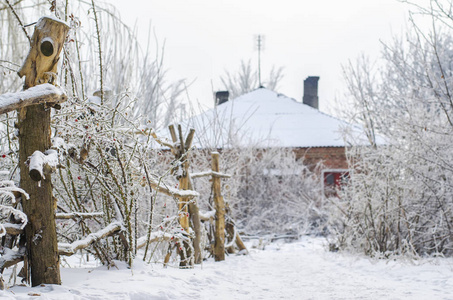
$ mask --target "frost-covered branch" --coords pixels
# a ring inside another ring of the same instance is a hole
[[[29,199],[29,195],[23,189],[16,187],[14,182],[9,180],[4,180],[6,181],[0,181],[0,195],[6,196],[10,198],[12,203],[15,203],[17,198],[21,195],[23,195],[27,200]]]
[[[18,235],[23,233],[24,231],[23,229],[24,225],[22,224],[15,224],[9,223],[5,223],[0,225],[5,229],[5,230],[7,234],[12,235]]]
[[[371,137],[376,133],[385,135],[392,145],[373,147],[348,147],[347,154],[352,168],[347,186],[339,193],[340,199],[332,199],[331,223],[337,234],[336,246],[341,249],[353,248],[372,256],[389,258],[393,255],[409,255],[415,257],[419,255],[453,255],[452,196],[453,192],[452,175],[453,156],[451,150],[453,142],[452,128],[453,112],[453,83],[451,58],[453,54],[452,19],[435,7],[443,1],[434,0],[427,5],[413,6],[416,12],[411,15],[412,31],[385,44],[382,50],[382,58],[373,64],[367,59],[361,59],[354,65],[350,64],[345,70],[351,104],[346,106],[342,103],[353,121],[362,123]],[[418,27],[414,18],[421,15],[430,16],[432,23],[432,29]]]
[[[57,213],[55,218],[58,219],[75,219],[73,220],[82,219],[86,219],[100,217],[104,216],[104,213],[102,212],[82,213],[80,212],[74,212],[70,213]]]
[[[161,193],[165,194],[169,196],[186,197],[198,197],[199,193],[195,191],[189,190],[179,190],[179,189],[166,186],[162,185],[162,183],[157,182],[150,178],[149,182],[150,186],[154,189]]]
[[[27,106],[45,103],[52,104],[56,104],[64,102],[67,100],[67,97],[62,89],[59,87],[47,83],[45,84],[39,85],[30,88],[24,91],[13,93],[7,93],[0,95],[0,114],[7,113]]]
[[[21,211],[10,205],[6,205],[4,204],[0,204],[0,212],[6,216],[11,215],[14,219],[15,222],[21,222],[18,224],[7,223],[5,224],[0,224],[0,238],[6,234],[15,235],[22,233],[24,228],[28,221],[27,215]],[[5,200],[5,197],[10,199],[11,203],[16,203],[17,194],[23,194],[28,201],[29,196],[26,192],[19,188],[15,187],[13,181],[0,181],[0,199]]]
[[[175,148],[175,145],[171,143],[164,141],[158,137],[154,130],[152,130],[151,129],[150,134],[154,139],[156,142],[165,147],[169,147],[171,149]]]
[[[220,173],[222,172],[216,172],[211,170],[209,171],[202,172],[196,173],[192,173],[191,176],[192,178],[196,178],[210,176],[224,178],[231,178],[232,176],[228,174]]]
[[[26,214],[19,210],[11,206],[1,205],[0,206],[0,212],[1,212],[5,215],[11,214],[11,215],[15,217],[13,218],[22,224],[16,224],[19,226],[18,230],[23,230],[27,223],[28,223],[28,219]],[[2,232],[0,232],[0,237],[4,236],[7,233],[9,233],[7,229],[4,225],[5,224],[0,224],[2,228]],[[15,231],[15,229],[10,226],[6,226],[8,227],[10,231]]]
[[[155,242],[163,240],[167,241],[173,239],[177,238],[176,236],[170,233],[165,232],[161,231],[151,232],[149,239],[147,235],[141,237],[137,239],[137,249],[143,248],[146,244]]]
[[[74,254],[78,250],[86,248],[92,244],[106,237],[120,232],[123,228],[122,224],[117,222],[113,222],[103,229],[97,232],[89,234],[86,238],[74,242],[70,244],[66,243],[58,243],[58,251],[59,255],[63,255],[70,256]]]
[[[23,260],[25,255],[26,249],[25,247],[20,247],[18,251],[9,249],[10,248],[4,247],[0,252],[1,255],[0,260],[0,269],[2,269],[7,268],[16,264]]]

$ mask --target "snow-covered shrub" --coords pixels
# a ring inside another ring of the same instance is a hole
[[[322,211],[323,201],[320,178],[305,166],[302,160],[296,161],[293,149],[282,149],[273,148],[264,150],[251,150],[247,158],[241,161],[245,164],[239,166],[236,172],[238,187],[237,200],[232,203],[240,225],[245,231],[261,234],[266,233],[276,234],[287,233],[297,234],[302,232],[321,233],[324,216]]]
[[[290,232],[294,234],[303,233],[320,233],[324,231],[323,224],[326,219],[320,181],[316,173],[312,172],[304,165],[302,160],[296,160],[292,149],[273,148],[262,150],[251,148],[223,149],[220,156],[220,164],[221,172],[233,175],[227,179],[222,179],[223,195],[229,207],[231,216],[240,230],[250,234],[280,234]],[[199,204],[202,210],[208,211],[213,209],[211,188],[210,183],[205,179],[194,179],[194,188],[201,193]],[[194,172],[210,170],[210,150],[195,150],[194,160],[192,164]]]
[[[155,181],[163,185],[174,185],[174,179],[169,176],[168,169],[156,169],[156,158],[159,153],[150,147],[151,127],[166,125],[176,116],[182,114],[180,105],[183,82],[166,83],[161,50],[144,54],[138,44],[133,32],[121,22],[118,14],[112,6],[82,1],[53,1],[49,3],[30,0],[13,3],[14,15],[11,9],[0,9],[2,19],[0,49],[1,56],[0,69],[4,76],[0,84],[0,93],[17,91],[22,84],[15,71],[20,67],[28,50],[27,36],[18,25],[18,17],[23,24],[31,24],[42,16],[51,14],[69,23],[71,29],[61,56],[57,84],[66,90],[68,101],[58,110],[53,110],[52,125],[53,146],[59,153],[59,167],[52,177],[57,216],[66,218],[57,220],[59,242],[70,244],[100,230],[117,221],[123,226],[120,234],[97,241],[87,250],[106,263],[119,259],[131,262],[143,240],[150,232],[177,230],[177,208],[170,196],[163,197],[150,188],[150,182]],[[0,116],[0,167],[8,171],[8,177],[18,181],[17,163],[18,147],[14,125],[15,113]],[[26,30],[30,36],[33,29],[31,25]],[[148,257],[155,253],[150,250]]]
[[[362,123],[371,142],[370,147],[352,147],[349,152],[352,169],[350,183],[342,193],[340,199],[333,200],[338,210],[333,213],[338,245],[344,248],[359,249],[372,256],[387,256],[396,254],[422,255],[426,254],[453,255],[452,214],[453,198],[452,163],[453,128],[452,75],[453,42],[450,29],[439,26],[441,22],[451,22],[450,16],[443,15],[442,11],[433,10],[435,25],[429,35],[425,35],[417,29],[406,36],[405,40],[397,39],[391,44],[384,47],[378,70],[374,70],[368,60],[360,59],[356,65],[346,67],[346,77],[353,102],[352,119]],[[374,145],[374,137],[378,132],[387,138],[387,145]],[[435,1],[432,10],[440,2]]]

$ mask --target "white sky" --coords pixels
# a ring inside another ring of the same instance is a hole
[[[162,44],[165,39],[165,57],[164,66],[169,69],[169,80],[186,79],[188,84],[194,80],[188,91],[190,99],[209,106],[213,105],[213,91],[224,89],[219,79],[226,71],[238,70],[241,60],[252,60],[253,66],[257,65],[257,54],[254,37],[258,34],[265,35],[264,50],[262,57],[262,72],[264,79],[269,73],[272,65],[284,67],[284,76],[278,92],[301,101],[303,92],[303,80],[308,76],[320,76],[319,86],[320,108],[325,111],[330,111],[334,98],[341,98],[345,87],[342,78],[341,65],[363,53],[375,57],[379,56],[380,40],[387,41],[395,34],[400,35],[405,26],[407,18],[407,6],[395,0],[281,0],[277,1],[255,0],[106,0],[118,8],[125,23],[131,26],[137,25],[138,35],[144,39],[148,34],[150,22]]]

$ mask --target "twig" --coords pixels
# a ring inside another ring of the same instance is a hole
[[[99,59],[100,75],[100,79],[101,105],[105,104],[104,103],[104,95],[103,76],[103,64],[102,60],[101,43],[101,38],[100,34],[99,23],[96,10],[96,7],[94,3],[94,0],[91,1],[93,10],[95,23],[96,27],[96,33],[98,44]]]
[[[23,24],[12,5],[10,4],[9,0],[5,0],[9,7],[19,23],[24,33],[29,41],[30,45],[31,43],[31,39],[26,30],[25,31],[25,26]],[[16,2],[15,4],[17,4]]]

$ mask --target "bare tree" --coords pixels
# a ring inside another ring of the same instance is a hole
[[[453,255],[452,217],[451,210],[453,190],[452,171],[453,157],[450,150],[453,143],[452,134],[453,125],[452,76],[453,41],[451,37],[451,19],[446,8],[451,6],[451,1],[431,1],[427,8],[417,6],[415,12],[431,18],[433,26],[428,33],[416,26],[403,38],[396,38],[390,43],[383,45],[382,58],[374,69],[367,59],[359,59],[357,65],[351,64],[344,68],[353,106],[353,120],[362,123],[373,147],[352,147],[349,152],[352,169],[350,184],[341,194],[341,199],[333,199],[340,217],[335,220],[338,242],[341,246],[359,249],[370,255],[387,257],[399,254],[421,255],[426,254]],[[384,135],[387,139],[387,145],[375,145],[375,135]]]
[[[224,88],[230,92],[230,97],[235,98],[253,90],[259,88],[259,84],[258,75],[257,71],[252,69],[251,61],[246,62],[242,60],[239,70],[234,72],[226,71],[224,75],[220,78]],[[263,82],[263,86],[271,90],[278,90],[278,85],[283,77],[283,69],[281,66],[280,68],[272,67],[271,71],[268,77],[268,79]]]
[[[172,217],[178,215],[178,209],[171,200],[177,189],[170,188],[166,176],[170,172],[155,169],[157,154],[150,145],[152,139],[150,127],[170,122],[178,111],[183,82],[166,82],[162,56],[160,50],[152,56],[143,53],[132,31],[124,25],[113,7],[99,5],[93,1],[56,1],[46,2],[26,0],[14,2],[7,6],[0,4],[1,24],[0,52],[3,56],[0,67],[4,76],[0,85],[0,93],[17,91],[22,83],[16,74],[29,47],[27,35],[30,31],[28,26],[48,13],[72,26],[60,60],[61,72],[57,75],[56,83],[67,91],[68,101],[60,109],[52,110],[51,134],[53,151],[58,152],[58,163],[60,167],[52,178],[52,185],[57,216],[58,254],[71,255],[83,248],[106,264],[113,264],[115,259],[126,260],[131,266],[138,249],[146,243],[146,234],[164,228],[165,234],[150,235],[150,239],[159,243],[172,237],[177,240],[178,236],[173,228],[178,224],[171,221],[163,223],[162,215]],[[18,160],[18,144],[14,126],[16,114],[12,112],[0,117],[0,166],[2,174],[19,183]],[[165,213],[155,208],[159,190],[170,194]],[[147,257],[159,259],[159,253],[152,251]],[[19,239],[13,243],[24,243]],[[177,108],[170,111],[167,107]]]

